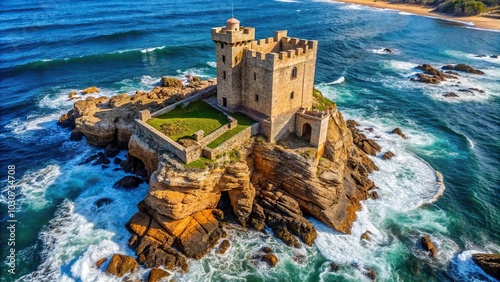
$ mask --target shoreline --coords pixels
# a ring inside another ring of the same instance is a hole
[[[462,23],[466,26],[494,31],[500,31],[500,20],[492,18],[479,16],[461,17],[456,17],[447,15],[442,13],[432,12],[432,8],[424,6],[410,4],[400,3],[392,3],[381,1],[374,2],[374,0],[332,0],[336,2],[348,3],[367,6],[377,8],[399,10],[397,11],[405,12],[417,15],[422,16],[451,21]]]

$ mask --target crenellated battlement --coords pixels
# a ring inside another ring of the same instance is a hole
[[[297,64],[306,61],[315,59],[317,51],[317,41],[313,40],[306,40],[295,38],[286,37],[286,31],[276,32],[275,37],[271,37],[264,39],[256,40],[251,43],[251,48],[245,51],[245,59],[247,60],[247,64],[254,66],[263,67],[269,70],[275,69],[293,64]]]
[[[212,35],[212,40],[216,42],[222,42],[232,44],[240,42],[249,41],[253,41],[255,38],[255,28],[249,27],[241,27],[236,30],[229,30],[225,27],[217,27],[211,29]]]

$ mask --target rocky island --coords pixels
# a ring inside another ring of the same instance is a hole
[[[267,227],[288,246],[313,245],[318,233],[305,216],[312,216],[338,232],[349,233],[364,199],[378,199],[377,187],[367,176],[378,168],[367,155],[376,156],[381,152],[381,147],[358,130],[356,121],[345,121],[335,104],[313,87],[317,42],[287,37],[287,31],[277,31],[273,39],[253,40],[254,28],[239,27],[239,22],[232,17],[224,27],[212,29],[212,37],[217,47],[217,79],[205,80],[189,75],[186,85],[176,78],[163,77],[159,85],[149,92],[139,91],[132,95],[122,94],[107,98],[84,97],[100,90],[94,86],[79,93],[70,93],[70,99],[77,99],[73,109],[59,119],[59,125],[72,129],[71,139],[80,141],[84,136],[89,144],[106,148],[104,153],[89,157],[85,162],[106,167],[122,148],[128,150],[127,160],[112,160],[134,176],[126,176],[113,185],[117,189],[133,189],[145,180],[149,185],[147,196],[137,205],[138,209],[126,225],[131,235],[128,245],[136,252],[137,258],[115,253],[105,271],[121,278],[141,265],[152,269],[147,280],[156,281],[170,275],[165,269],[181,269],[188,272],[188,258],[200,259],[218,244],[217,253],[223,254],[231,245],[225,230],[235,224],[261,231]],[[274,267],[279,258],[269,249],[263,249],[259,258]],[[422,242],[423,248],[435,258],[437,251],[427,236]],[[436,78],[452,76],[423,65],[422,70]],[[385,160],[395,156],[391,151],[380,155]],[[375,269],[365,271],[373,280],[376,276]],[[366,230],[361,239],[370,240],[370,232]],[[406,138],[401,129],[397,128],[392,132]],[[103,258],[95,264],[99,268],[108,258]],[[95,205],[102,204],[107,199],[100,199]]]

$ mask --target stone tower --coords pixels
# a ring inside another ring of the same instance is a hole
[[[240,22],[233,17],[226,21],[226,27],[212,28],[212,39],[216,44],[217,80],[217,92],[223,95],[217,95],[218,99],[218,106],[233,112],[241,103],[241,94],[242,64],[244,49],[250,46],[255,37],[255,28],[240,27]]]

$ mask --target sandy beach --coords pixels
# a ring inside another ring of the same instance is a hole
[[[455,17],[435,12],[431,12],[432,8],[424,6],[413,5],[409,4],[397,4],[381,1],[374,2],[373,0],[335,0],[336,2],[340,2],[351,3],[356,4],[385,9],[392,9],[410,13],[423,16],[438,18],[448,20],[458,21],[466,23],[472,23],[474,27],[493,30],[500,31],[500,20],[498,19],[491,18],[479,16],[463,17]]]

